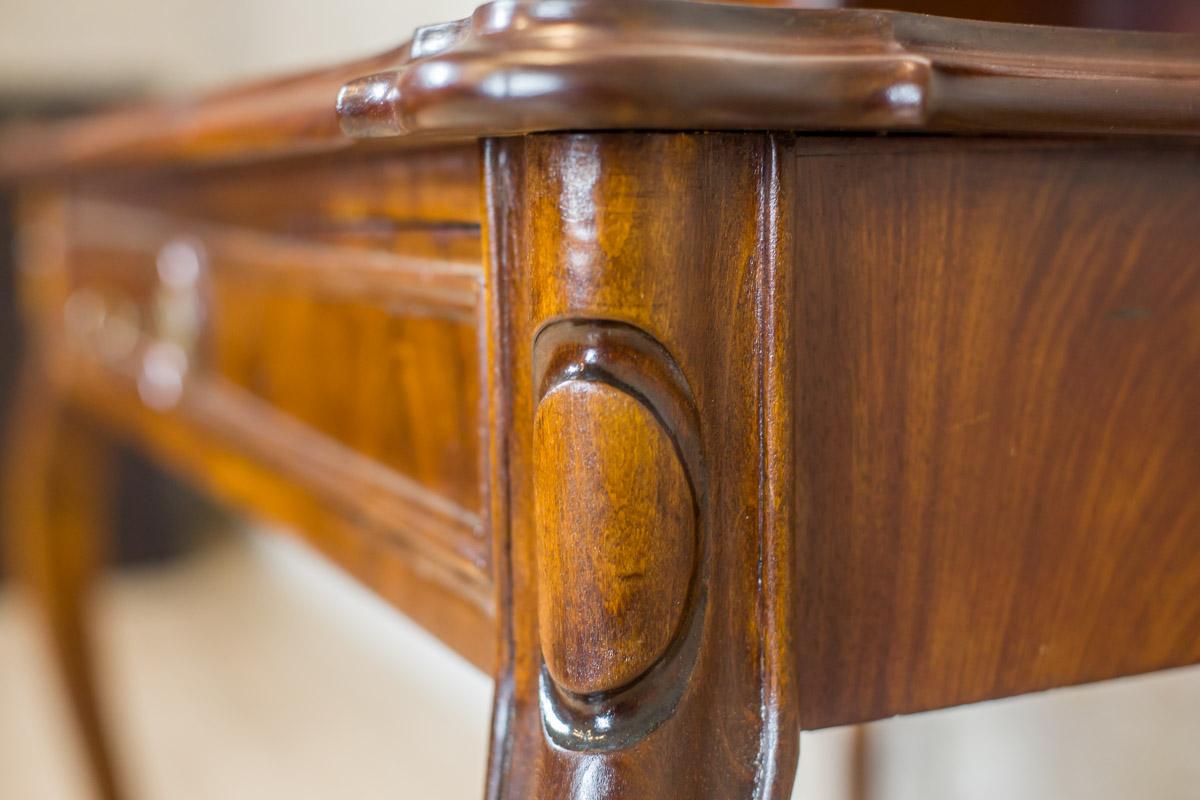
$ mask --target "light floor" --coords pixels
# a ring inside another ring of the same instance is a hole
[[[227,536],[178,566],[163,570],[126,573],[106,587],[100,608],[101,644],[111,712],[135,799],[142,800],[328,800],[332,798],[480,798],[492,685],[487,677],[299,546],[273,536]],[[22,598],[10,592],[0,612],[0,799],[84,799],[77,760],[63,759],[67,728],[35,626]]]
[[[127,572],[108,582],[99,599],[99,624],[103,675],[134,800],[307,800],[397,798],[448,800],[481,798],[492,682],[417,627],[284,536],[261,534],[220,536],[196,555],[170,568]],[[1200,800],[1200,670],[1181,671],[900,719],[870,726],[872,800]],[[82,800],[88,797],[70,731],[35,624],[22,595],[0,590],[0,800]],[[804,735],[797,797],[807,800],[848,800],[851,731],[844,729]]]

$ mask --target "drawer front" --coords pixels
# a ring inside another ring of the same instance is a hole
[[[477,192],[465,188],[476,176],[462,172],[441,194],[412,177],[420,168],[395,166],[376,171],[394,180],[407,174],[419,185],[369,182],[320,181],[338,172],[320,164],[304,169],[280,169],[270,191],[246,173],[214,174],[164,186],[130,183],[90,186],[70,195],[64,206],[64,318],[70,347],[87,365],[74,378],[117,385],[148,414],[181,416],[193,428],[212,432],[296,485],[303,486],[354,519],[410,549],[483,607],[490,604],[490,547],[482,529],[481,254]]]

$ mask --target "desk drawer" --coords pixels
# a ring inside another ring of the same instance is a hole
[[[293,484],[302,485],[342,509],[344,513],[429,556],[435,567],[455,574],[456,591],[488,604],[489,547],[482,531],[480,337],[481,252],[479,231],[465,192],[441,210],[411,189],[349,199],[339,198],[336,184],[323,193],[287,191],[287,180],[270,193],[240,172],[228,185],[210,176],[198,177],[190,192],[137,185],[89,187],[65,200],[63,258],[67,340],[84,365],[72,375],[77,382],[122,385],[130,403],[147,406],[146,413],[181,417],[193,428],[215,431]]]

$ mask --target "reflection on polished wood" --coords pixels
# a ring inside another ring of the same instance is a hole
[[[979,24],[891,13],[659,2],[499,0],[464,22],[423,29],[411,45],[381,59],[202,100],[14,134],[0,160],[22,197],[22,299],[36,351],[29,405],[68,410],[81,435],[125,438],[245,511],[289,522],[299,535],[497,679],[489,798],[785,798],[790,791],[800,731],[1200,662],[1200,238],[1200,38]],[[81,580],[41,584],[76,686],[87,687]],[[91,694],[75,688],[101,785],[116,793]],[[56,539],[25,523],[26,551],[69,538],[84,553],[97,541],[66,521]],[[45,438],[58,428],[39,416],[17,433]],[[81,457],[71,474],[99,472]]]

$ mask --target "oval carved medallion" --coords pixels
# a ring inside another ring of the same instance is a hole
[[[562,688],[582,696],[619,689],[645,673],[666,651],[678,629],[685,607],[696,556],[694,506],[688,479],[671,440],[650,409],[633,396],[604,382],[568,380],[553,388],[539,403],[535,423],[535,487],[539,588],[540,635],[547,671]]]

